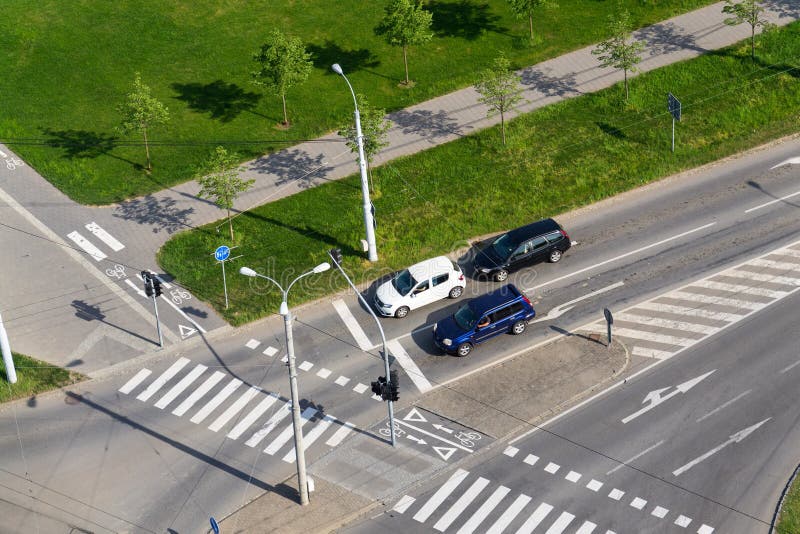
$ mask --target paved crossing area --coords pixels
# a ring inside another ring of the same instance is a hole
[[[800,241],[766,254],[626,309],[619,313],[614,313],[612,335],[622,340],[635,355],[660,359],[667,359],[732,325],[763,308],[797,291],[800,286]],[[606,334],[607,325],[602,319],[585,328],[590,331]]]
[[[202,364],[195,364],[192,368],[190,359],[181,357],[157,377],[152,377],[152,370],[142,369],[117,390],[122,394],[133,396],[140,402],[153,402],[154,407],[161,410],[171,410],[172,415],[179,417],[187,415],[192,423],[206,425],[210,432],[224,433],[230,440],[241,440],[248,448],[262,447],[265,454],[281,457],[284,462],[291,463],[295,462],[295,453],[292,440],[291,401],[282,399],[277,393],[267,392],[256,386],[243,387],[243,382],[220,371],[212,371]],[[301,412],[301,425],[304,429],[304,443],[307,450],[317,443],[322,443],[329,448],[337,447],[355,427],[352,423],[337,419],[334,415],[321,413],[313,406],[308,406]]]

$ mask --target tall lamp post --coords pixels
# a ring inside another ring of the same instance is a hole
[[[355,110],[354,112],[356,129],[356,134],[359,158],[363,204],[363,213],[368,249],[368,257],[369,261],[374,262],[378,260],[374,229],[374,221],[369,193],[366,158],[364,154],[363,137],[357,100],[351,84],[338,63],[332,64],[332,70],[343,77],[347,84],[353,97]]]
[[[282,294],[282,300],[279,310],[284,319],[285,330],[287,346],[292,418],[294,435],[294,440],[300,498],[300,505],[305,506],[309,502],[304,449],[297,386],[297,377],[292,332],[292,316],[287,303],[288,292],[297,281],[309,275],[321,273],[330,269],[330,264],[325,262],[318,265],[313,269],[295,278],[285,290],[276,280],[259,273],[247,267],[241,267],[239,273],[246,276],[263,278],[275,284],[280,290]]]

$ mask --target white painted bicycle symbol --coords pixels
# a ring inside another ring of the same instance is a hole
[[[383,427],[379,429],[379,433],[384,436],[389,437],[391,433],[388,420],[385,424],[385,428]],[[394,428],[395,428],[395,437],[401,437],[407,433],[400,428],[398,423],[395,422]]]
[[[181,288],[177,288],[170,291],[171,300],[177,305],[179,305],[184,301],[189,300],[192,298],[189,292]]]
[[[115,264],[113,268],[107,269],[105,271],[108,276],[119,280],[126,277],[125,269],[123,265]]]
[[[14,170],[18,167],[24,166],[24,162],[17,158],[15,158],[11,157],[13,158],[8,158],[4,161],[6,161],[6,165],[9,170]]]
[[[471,431],[463,432],[465,431],[460,431],[454,435],[454,438],[460,441],[463,446],[470,448],[474,448],[475,444],[474,442],[481,439],[482,435],[476,432]]]

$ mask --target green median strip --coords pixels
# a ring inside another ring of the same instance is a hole
[[[794,23],[762,38],[754,62],[749,55],[748,42],[632,78],[630,102],[624,105],[621,85],[565,101],[517,118],[507,126],[508,144],[503,148],[498,127],[393,162],[373,170],[379,263],[369,264],[357,247],[364,233],[358,176],[329,183],[257,208],[234,219],[239,259],[227,266],[230,308],[225,310],[220,270],[210,255],[217,246],[230,243],[211,225],[175,236],[159,252],[159,264],[201,298],[211,303],[231,324],[238,325],[277,311],[281,297],[270,287],[234,272],[243,264],[284,282],[326,260],[327,249],[342,247],[345,267],[359,283],[374,280],[383,274],[430,257],[465,247],[468,239],[565,212],[696,166],[704,164],[798,131],[800,103],[800,24]],[[305,279],[290,293],[290,305],[316,298],[346,287],[334,270]],[[676,126],[676,153],[671,153],[671,121],[665,98],[668,91],[679,97],[683,106],[683,120]]]
[[[778,534],[795,534],[800,532],[800,476],[795,478],[793,483],[785,499],[775,531]]]
[[[85,379],[83,375],[35,359],[21,354],[13,353],[14,365],[17,376],[17,382],[11,385],[7,380],[5,367],[0,360],[0,403],[16,399],[34,396],[41,393],[79,382]]]

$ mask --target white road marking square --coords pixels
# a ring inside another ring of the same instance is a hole
[[[255,339],[250,339],[245,345],[246,347],[254,350],[255,349],[261,344],[261,342]]]
[[[304,361],[298,366],[300,370],[306,371],[310,370],[314,365],[312,362],[306,361]]]
[[[711,527],[707,525],[704,524],[698,529],[697,534],[711,534],[714,532],[714,528]]]
[[[675,524],[683,528],[686,528],[692,521],[692,519],[683,515],[681,515],[675,520],[674,524]]]
[[[350,380],[348,377],[343,376],[339,376],[335,381],[334,383],[341,386],[345,386]]]
[[[524,460],[524,464],[525,463],[532,466],[533,465],[539,460],[539,457],[535,455],[531,454],[528,454]]]
[[[416,498],[406,495],[401,498],[393,508],[393,510],[401,514],[405,512],[415,501]]]
[[[594,479],[592,479],[585,487],[589,489],[596,492],[603,486],[603,483]]]
[[[544,469],[544,471],[554,474],[560,469],[559,465],[552,462],[550,462]]]
[[[135,375],[118,390],[119,391],[125,394],[128,394],[134,389],[145,379],[152,373],[149,369],[142,369]]]
[[[582,475],[574,471],[570,471],[565,477],[565,479],[571,482],[575,483],[580,479]]]
[[[321,378],[326,379],[333,372],[325,368],[321,368],[316,374]]]
[[[374,400],[378,401],[382,401],[383,399],[379,396],[375,394],[374,394],[370,397]]]
[[[362,383],[358,383],[353,389],[354,392],[361,394],[368,389],[369,389],[368,386]]]
[[[518,448],[512,446],[508,446],[504,451],[504,454],[508,456],[513,458],[519,452]]]
[[[615,488],[609,493],[608,497],[614,500],[618,501],[624,496],[625,492]]]
[[[656,506],[654,510],[651,512],[651,516],[652,515],[659,518],[664,518],[668,512],[668,509],[666,509],[660,506]]]
[[[640,510],[647,504],[647,501],[638,497],[635,497],[632,502],[631,500],[630,506]]]
[[[271,357],[278,352],[278,349],[274,347],[270,346],[268,346],[263,352],[264,355]]]

